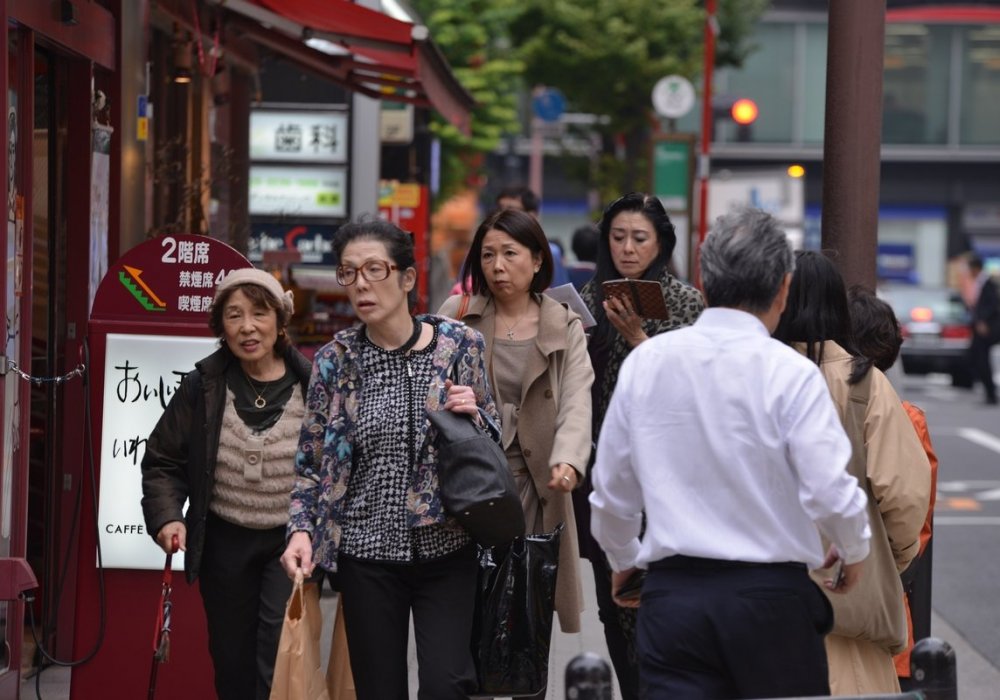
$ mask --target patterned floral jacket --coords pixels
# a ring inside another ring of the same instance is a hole
[[[365,375],[361,360],[362,327],[343,330],[315,354],[306,401],[306,408],[296,461],[296,481],[292,492],[288,534],[303,530],[312,534],[313,562],[329,571],[337,571],[337,558],[342,530],[342,514],[352,469],[354,443],[361,391]],[[446,398],[445,381],[451,377],[454,365],[458,384],[471,386],[476,394],[478,406],[494,439],[500,441],[499,417],[488,382],[483,339],[480,333],[460,322],[434,315],[420,315],[419,320],[438,326],[438,335],[432,361],[435,373],[431,381],[426,403],[427,412],[439,410]],[[417,426],[417,459],[412,468],[407,498],[407,523],[410,528],[444,522],[448,516],[441,503],[438,481],[436,451],[429,437],[430,421],[426,416]]]

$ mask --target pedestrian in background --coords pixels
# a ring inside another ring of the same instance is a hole
[[[618,601],[639,607],[638,647],[643,698],[762,698],[825,695],[829,690],[823,636],[833,622],[829,603],[806,569],[842,563],[842,576],[823,583],[838,593],[850,590],[860,579],[869,539],[865,494],[845,469],[852,450],[822,376],[815,365],[770,336],[786,303],[794,262],[786,236],[769,214],[750,209],[720,217],[700,250],[701,277],[709,306],[691,326],[653,337],[636,348],[623,363],[598,442],[592,496],[594,535],[610,560],[615,591],[641,568],[648,569],[640,601]],[[833,543],[824,559],[819,533]]]
[[[908,633],[907,648],[894,657],[896,672],[903,690],[907,690],[911,684],[910,655],[916,640],[914,634],[915,620],[921,629],[930,630],[930,591],[918,591],[922,581],[917,569],[924,568],[929,573],[930,561],[922,558],[931,539],[936,492],[938,459],[932,445],[924,412],[909,401],[903,401],[903,406],[921,442],[930,466],[930,497],[928,510],[920,534],[918,555],[902,574]],[[849,290],[850,312],[854,337],[859,352],[884,373],[895,364],[903,340],[899,322],[891,306],[864,287],[856,285]],[[913,609],[914,598],[928,601],[928,610]]]
[[[970,309],[972,316],[972,340],[969,351],[969,359],[976,377],[983,385],[985,392],[985,404],[990,405],[997,405],[997,396],[991,360],[992,347],[1000,340],[1000,296],[996,283],[988,272],[984,270],[982,258],[975,254],[970,254],[966,261],[971,279],[972,290]]]
[[[597,225],[592,222],[575,228],[571,241],[571,247],[576,258],[576,262],[566,267],[571,282],[578,291],[590,280],[596,269],[596,261],[600,235]]]
[[[592,391],[594,437],[600,433],[606,411],[617,384],[619,369],[631,351],[649,338],[694,323],[705,306],[700,292],[674,277],[667,269],[677,240],[674,227],[658,198],[635,191],[614,201],[606,208],[600,221],[596,268],[593,277],[582,289],[581,295],[598,324],[590,333],[588,349],[595,375]],[[638,698],[638,668],[635,651],[635,611],[616,605],[611,595],[611,573],[606,559],[590,534],[589,482],[574,494],[581,554],[590,560],[593,570],[600,618],[624,700]],[[604,298],[602,282],[623,277],[658,281],[671,316],[667,320],[644,319],[635,314],[630,302]],[[673,397],[663,396],[664,401],[673,401]]]
[[[568,523],[561,536],[555,606],[563,633],[580,633],[580,615],[584,607],[579,572],[580,559],[571,491],[582,482],[591,453],[591,387],[594,376],[579,315],[542,293],[549,285],[553,265],[547,239],[536,218],[514,209],[504,209],[487,218],[477,230],[462,274],[470,278],[474,297],[452,296],[439,311],[442,315],[458,318],[484,335],[486,351],[485,358],[495,399],[500,408],[504,450],[520,493],[528,534],[550,533],[561,523]]]
[[[372,220],[347,224],[336,232],[333,247],[338,276],[362,325],[342,331],[315,355],[295,468],[287,546],[281,560],[290,578],[300,567],[307,576],[315,566],[338,573],[352,671],[359,700],[403,699],[408,697],[407,646],[412,612],[418,658],[419,698],[438,700],[466,698],[478,685],[470,646],[479,568],[473,540],[443,509],[428,413],[440,409],[468,414],[499,441],[498,417],[487,381],[483,337],[471,328],[439,316],[411,316],[417,274],[412,237],[388,221]]]
[[[214,666],[216,691],[220,700],[268,699],[282,624],[291,585],[281,568],[295,455],[304,412],[304,398],[311,363],[291,345],[286,331],[293,311],[292,299],[270,273],[250,268],[233,271],[218,285],[209,316],[209,326],[220,341],[220,349],[196,364],[196,369],[185,376],[149,438],[142,463],[143,509],[147,530],[167,553],[175,536],[185,554],[185,571],[189,584],[199,579],[208,628],[208,643]],[[185,517],[182,510],[187,500],[190,504]]]
[[[835,604],[836,617],[833,631],[826,639],[831,691],[836,695],[858,695],[899,692],[899,687],[892,656],[906,648],[907,630],[900,575],[919,552],[919,536],[929,507],[931,470],[925,453],[899,398],[884,374],[859,352],[853,336],[845,284],[832,262],[818,251],[799,251],[787,304],[773,336],[792,346],[820,368],[849,435],[865,452],[853,458],[862,461],[872,527],[872,555],[865,570],[871,585],[849,594]],[[849,413],[856,408],[851,397],[855,387],[868,395],[859,436]]]

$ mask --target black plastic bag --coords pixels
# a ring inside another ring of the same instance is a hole
[[[473,632],[472,648],[479,684],[478,696],[529,696],[537,694],[546,688],[560,542],[561,523],[551,534],[519,536],[508,546],[480,549],[480,569],[476,621]]]

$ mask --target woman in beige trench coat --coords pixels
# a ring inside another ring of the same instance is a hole
[[[555,605],[562,632],[578,633],[583,606],[579,570],[579,553],[570,492],[582,481],[591,450],[591,387],[593,376],[580,317],[561,304],[540,293],[550,284],[553,265],[548,243],[537,220],[523,212],[507,209],[488,217],[476,231],[462,275],[471,279],[472,297],[453,296],[442,305],[439,314],[459,319],[484,335],[490,383],[501,412],[502,442],[523,499],[527,533],[549,532],[563,522]]]
[[[926,517],[930,495],[930,467],[923,446],[888,379],[856,350],[844,281],[831,261],[818,251],[799,251],[789,292],[788,303],[773,337],[790,344],[820,367],[856,452],[851,461],[860,460],[856,476],[861,475],[868,499],[872,536],[871,553],[865,561],[862,582],[845,595],[828,594],[834,609],[834,628],[826,638],[831,695],[850,696],[900,692],[892,655],[905,649],[908,633],[899,575],[918,552],[920,532]],[[854,411],[861,411],[864,420],[854,418]],[[817,572],[815,579],[829,575]]]

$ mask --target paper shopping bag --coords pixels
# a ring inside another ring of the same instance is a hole
[[[356,700],[356,691],[350,664],[343,613],[343,602],[342,595],[338,595],[338,602],[326,677],[327,687],[330,700]]]
[[[320,659],[320,637],[322,622],[317,586],[313,584],[304,585],[300,574],[296,579],[287,607],[278,649],[271,689],[270,700],[330,700]]]

